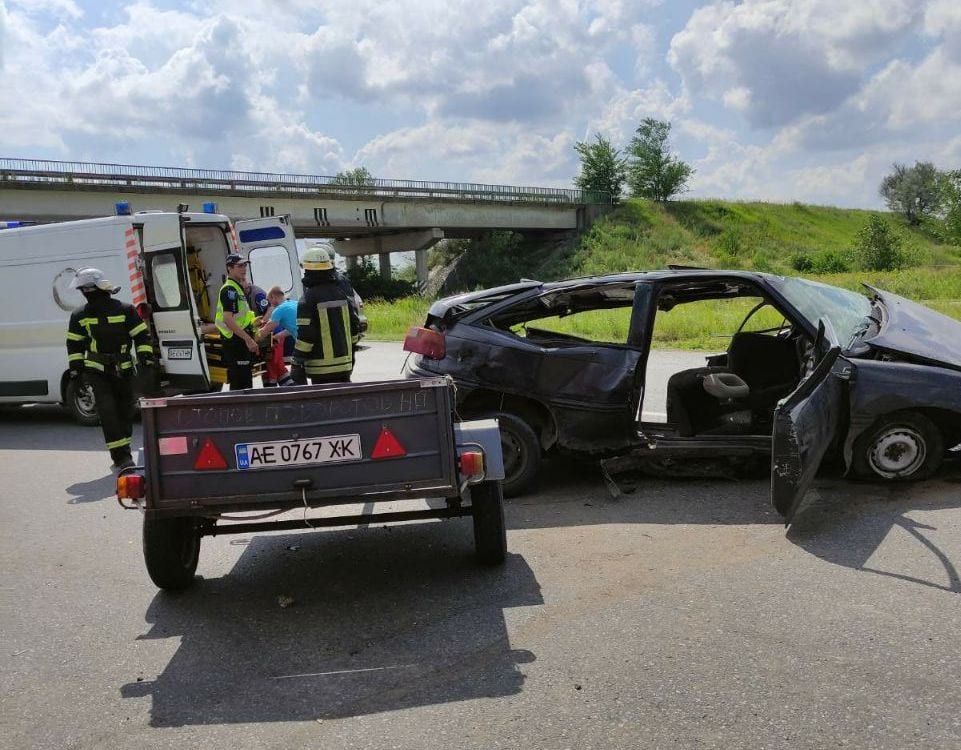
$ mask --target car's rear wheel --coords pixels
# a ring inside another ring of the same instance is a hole
[[[536,431],[521,417],[509,412],[496,412],[486,416],[498,419],[500,432],[505,472],[503,483],[503,493],[505,497],[516,497],[530,489],[540,469],[542,461],[542,449]]]
[[[943,459],[944,449],[943,438],[937,426],[926,416],[917,412],[903,411],[883,416],[854,442],[852,461],[852,469],[857,476],[888,481],[912,481],[927,478],[937,470]]]

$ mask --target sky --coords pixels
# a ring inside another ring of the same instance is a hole
[[[687,196],[875,208],[882,206],[877,187],[894,162],[933,161],[940,169],[961,168],[961,2],[957,0],[759,0],[703,2],[684,0],[367,0],[240,0],[176,1],[0,0],[0,156],[329,175],[361,165],[380,178],[570,187],[579,169],[574,144],[601,135],[623,150],[643,117],[670,121],[672,150],[696,169]]]

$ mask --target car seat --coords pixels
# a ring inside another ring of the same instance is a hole
[[[768,431],[775,403],[794,389],[798,380],[798,359],[793,339],[764,334],[739,332],[735,334],[728,349],[727,366],[696,368],[673,374],[667,384],[667,418],[682,437],[700,434],[732,434]]]

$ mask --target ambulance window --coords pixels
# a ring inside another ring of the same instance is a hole
[[[172,309],[181,307],[182,301],[182,295],[177,260],[174,254],[163,253],[154,256],[151,260],[151,275],[153,282],[153,290],[157,309]]]
[[[279,286],[286,294],[293,288],[293,279],[291,274],[290,259],[286,248],[282,246],[268,246],[251,249],[248,258],[250,262],[249,271],[250,281],[268,292],[274,286]]]

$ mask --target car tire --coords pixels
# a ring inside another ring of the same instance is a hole
[[[883,416],[854,441],[852,458],[852,471],[856,476],[885,481],[914,481],[924,479],[932,475],[941,465],[944,454],[943,438],[937,426],[926,416],[918,412],[902,411]]]
[[[485,416],[499,420],[505,475],[503,482],[503,493],[505,497],[518,497],[531,488],[540,469],[542,461],[542,449],[537,435],[532,427],[522,418],[512,413],[504,412],[496,412]]]
[[[74,420],[79,424],[85,426],[96,426],[100,424],[100,419],[96,409],[96,403],[92,387],[82,377],[70,378],[65,389],[65,405]]]
[[[144,519],[143,530],[143,552],[148,574],[153,582],[161,589],[173,591],[187,588],[193,581],[198,564],[201,538],[193,518],[180,518]]]
[[[475,546],[475,554],[479,563],[486,565],[495,565],[503,563],[506,556],[506,532],[503,509],[503,497],[501,481],[489,480],[470,486]]]

